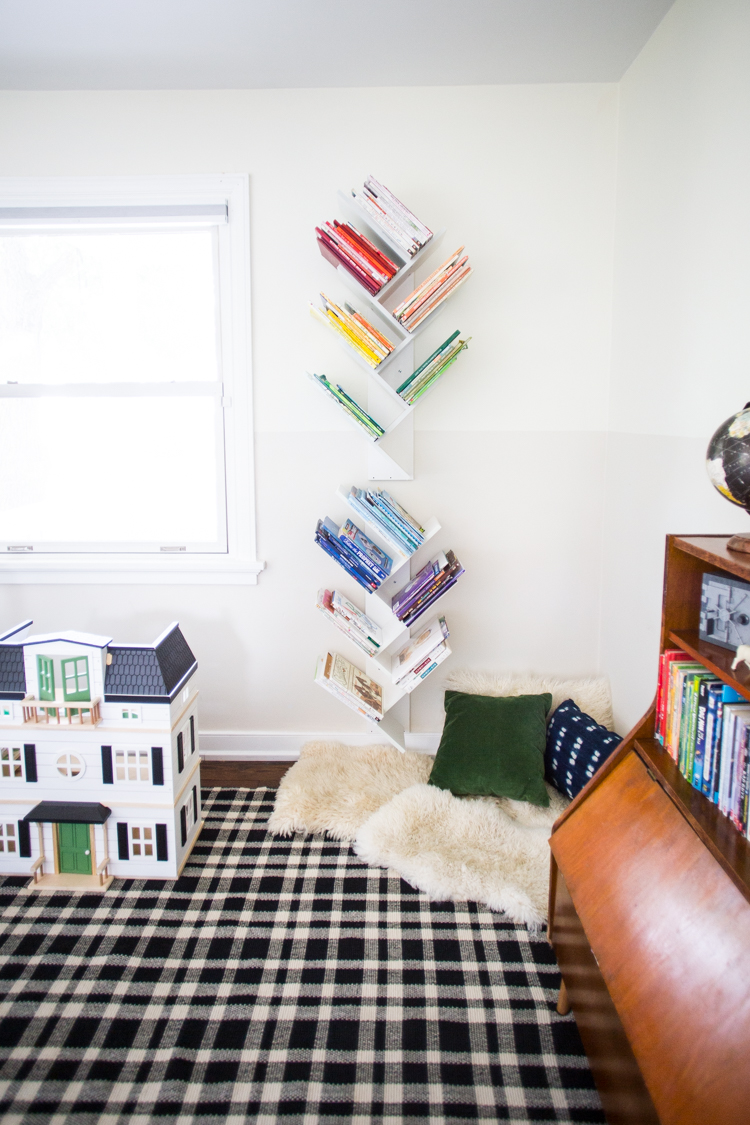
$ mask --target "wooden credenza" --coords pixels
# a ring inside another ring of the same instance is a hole
[[[713,804],[686,781],[669,755],[654,738],[654,706],[556,823],[550,842],[552,854],[549,935],[610,1125],[750,1125],[750,845]],[[733,653],[697,638],[702,573],[728,573],[750,583],[750,558],[726,551],[727,536],[669,537],[667,541],[661,649],[682,648],[750,700],[750,672],[745,665],[731,673]]]

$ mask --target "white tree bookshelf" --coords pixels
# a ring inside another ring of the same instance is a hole
[[[385,430],[382,436],[374,437],[344,409],[345,416],[368,444],[368,480],[388,482],[414,479],[413,413],[421,401],[441,383],[441,377],[414,403],[407,403],[397,390],[415,371],[415,340],[445,310],[447,300],[427,315],[412,331],[406,328],[391,312],[416,288],[418,271],[426,276],[435,268],[433,257],[443,242],[445,230],[438,230],[412,258],[374,222],[355,198],[339,191],[338,202],[343,218],[351,223],[399,267],[394,277],[373,296],[345,267],[326,260],[351,295],[353,307],[396,346],[375,368],[337,333],[339,345],[368,373],[366,412]],[[403,752],[409,727],[409,691],[394,683],[390,666],[394,655],[408,642],[411,629],[396,616],[391,605],[393,597],[404,588],[436,553],[435,539],[442,527],[434,517],[424,522],[424,540],[411,556],[395,549],[393,543],[383,537],[378,527],[352,512],[348,505],[349,488],[341,486],[337,494],[347,518],[351,518],[361,530],[394,560],[390,575],[373,593],[360,589],[352,601],[365,611],[366,615],[382,629],[382,644],[376,656],[366,656],[366,674],[381,686],[383,694],[383,719],[371,724]],[[442,596],[433,603],[415,625],[416,629],[435,614],[443,614]],[[352,663],[361,667],[363,652],[348,638],[346,644],[358,652]],[[312,382],[330,397],[309,371]]]

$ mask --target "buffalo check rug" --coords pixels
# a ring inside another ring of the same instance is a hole
[[[21,893],[29,879],[7,876],[0,887],[0,1118],[4,1125],[29,1122],[77,1125],[111,1122],[289,1123],[509,1121],[516,1122],[605,1122],[572,1016],[560,1017],[554,1009],[560,977],[547,941],[473,903],[433,903],[393,874],[363,865],[346,844],[317,837],[272,838],[265,830],[276,793],[263,788],[204,790],[204,829],[180,880],[121,880],[103,896]]]

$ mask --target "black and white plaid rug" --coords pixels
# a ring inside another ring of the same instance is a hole
[[[321,1123],[489,1120],[521,1122],[605,1122],[573,1019],[554,1012],[559,975],[548,943],[475,904],[432,903],[395,876],[365,866],[345,845],[318,838],[275,840],[264,829],[274,798],[273,790],[213,790],[205,792],[205,828],[179,881],[117,881],[105,896],[18,894],[26,879],[6,878],[0,887],[0,1117],[5,1125],[30,1122],[85,1125],[120,1122],[148,1125],[155,1121],[311,1125]]]

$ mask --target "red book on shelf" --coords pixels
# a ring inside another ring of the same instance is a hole
[[[655,738],[664,746],[665,742],[667,691],[669,676],[669,665],[676,660],[690,660],[689,655],[680,650],[666,650],[660,655],[655,712]]]
[[[339,232],[353,242],[355,246],[383,272],[391,277],[395,275],[399,267],[362,234],[349,224],[334,220],[334,225]]]
[[[352,274],[369,293],[374,294],[382,287],[375,282],[355,263],[342,252],[319,231],[317,239],[321,254],[336,268],[342,266]]]

